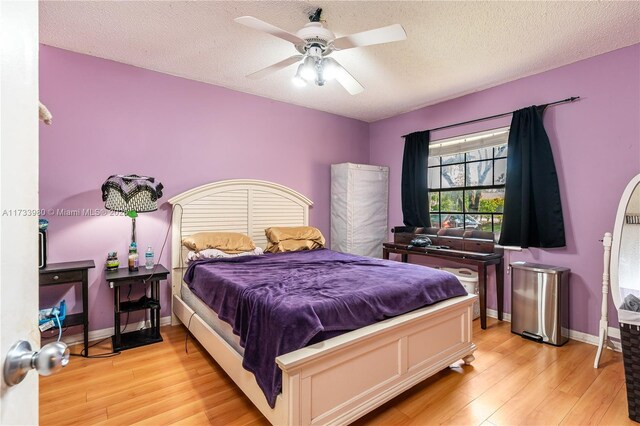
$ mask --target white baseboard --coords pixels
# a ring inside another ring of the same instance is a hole
[[[114,329],[112,327],[103,329],[89,331],[89,341],[91,342],[101,340],[110,337],[114,334]],[[81,344],[83,343],[83,334],[76,334],[65,336],[64,333],[61,340],[68,345]],[[127,330],[131,331],[140,329],[150,327],[150,321],[139,321],[135,323],[132,323],[127,326]],[[171,316],[160,317],[160,326],[171,325]],[[47,340],[55,340],[57,335],[54,336]]]
[[[593,335],[573,330],[569,330],[569,338],[578,341],[598,346],[598,336]],[[621,351],[620,341],[620,329],[609,326],[608,331],[609,340],[615,351]],[[89,331],[89,341],[91,342],[103,339],[113,335],[113,327],[104,329]],[[70,345],[78,344],[83,342],[83,336],[81,333],[62,337],[62,341]],[[151,326],[149,321],[138,321],[140,322],[130,324],[128,327],[129,330],[135,330]],[[160,319],[160,326],[171,325],[171,316],[167,316]],[[493,318],[497,318],[497,311],[492,309],[487,309],[487,316]],[[503,320],[507,322],[511,322],[511,313],[503,313]]]
[[[590,344],[597,346],[600,337],[593,335],[569,329],[569,336],[570,339]],[[621,350],[620,341],[620,332],[618,328],[610,327],[608,329],[609,343],[614,350],[620,352]],[[487,316],[493,318],[497,318],[497,311],[492,309],[487,309]],[[511,313],[503,313],[503,321],[511,322]]]
[[[489,308],[487,308],[487,316],[493,318],[498,318],[497,311]],[[504,312],[506,313],[503,313],[503,320],[509,322],[511,322],[511,315],[512,314]]]
[[[599,338],[598,336],[592,335],[585,333],[579,332],[574,330],[570,330],[569,335],[570,339],[598,346]],[[621,353],[622,350],[619,338],[620,336],[619,330],[610,327],[608,333],[608,343],[605,347],[616,351]]]

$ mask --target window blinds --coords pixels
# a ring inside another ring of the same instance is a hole
[[[509,126],[491,130],[439,140],[431,142],[429,146],[429,153],[430,157],[437,157],[450,155],[472,151],[484,148],[489,148],[500,145],[507,144],[509,133]]]

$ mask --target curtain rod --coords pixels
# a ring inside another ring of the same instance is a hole
[[[459,126],[478,122],[502,117],[507,116],[514,112],[510,112],[494,115],[476,119],[444,126],[439,127],[428,130],[430,131],[434,131],[446,129]],[[557,101],[541,105],[538,106],[546,109],[546,107],[563,103],[568,103],[573,102],[581,98],[578,96],[576,97],[572,97]],[[403,138],[410,134],[402,135]]]

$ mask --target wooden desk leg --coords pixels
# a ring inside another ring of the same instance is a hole
[[[389,251],[385,248],[383,248],[383,253],[382,258],[386,260],[389,260]]]
[[[408,254],[401,254],[401,260],[403,263],[407,263],[408,261]]]
[[[503,320],[504,298],[504,264],[502,258],[499,263],[495,265],[496,279],[497,301],[498,314],[498,318],[501,322]]]
[[[483,263],[479,263],[478,267],[479,291],[480,312],[481,328],[486,330],[487,326],[486,303],[486,280],[487,282],[486,265]]]
[[[88,272],[86,269],[83,271],[82,288],[83,312],[83,334],[84,352],[84,356],[87,357],[89,356],[89,339],[88,335],[89,331],[88,309]]]

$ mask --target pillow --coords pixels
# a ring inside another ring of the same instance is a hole
[[[274,253],[279,252],[307,250],[323,248],[325,244],[325,240],[322,234],[317,228],[305,226],[299,227],[273,227],[265,229],[265,233],[268,241],[266,252]]]
[[[239,253],[254,250],[256,247],[252,240],[247,236],[241,233],[227,232],[204,232],[197,233],[183,239],[182,244],[190,250],[198,252],[207,249],[217,249],[227,253]]]
[[[322,248],[324,246],[312,240],[286,240],[278,243],[268,243],[266,250],[266,252],[273,253],[295,251],[308,250],[312,250]]]
[[[187,262],[191,262],[196,260],[218,258],[226,258],[243,256],[252,255],[260,255],[264,254],[263,248],[258,247],[253,250],[233,254],[227,253],[217,249],[206,249],[199,251],[189,251],[187,255]]]

